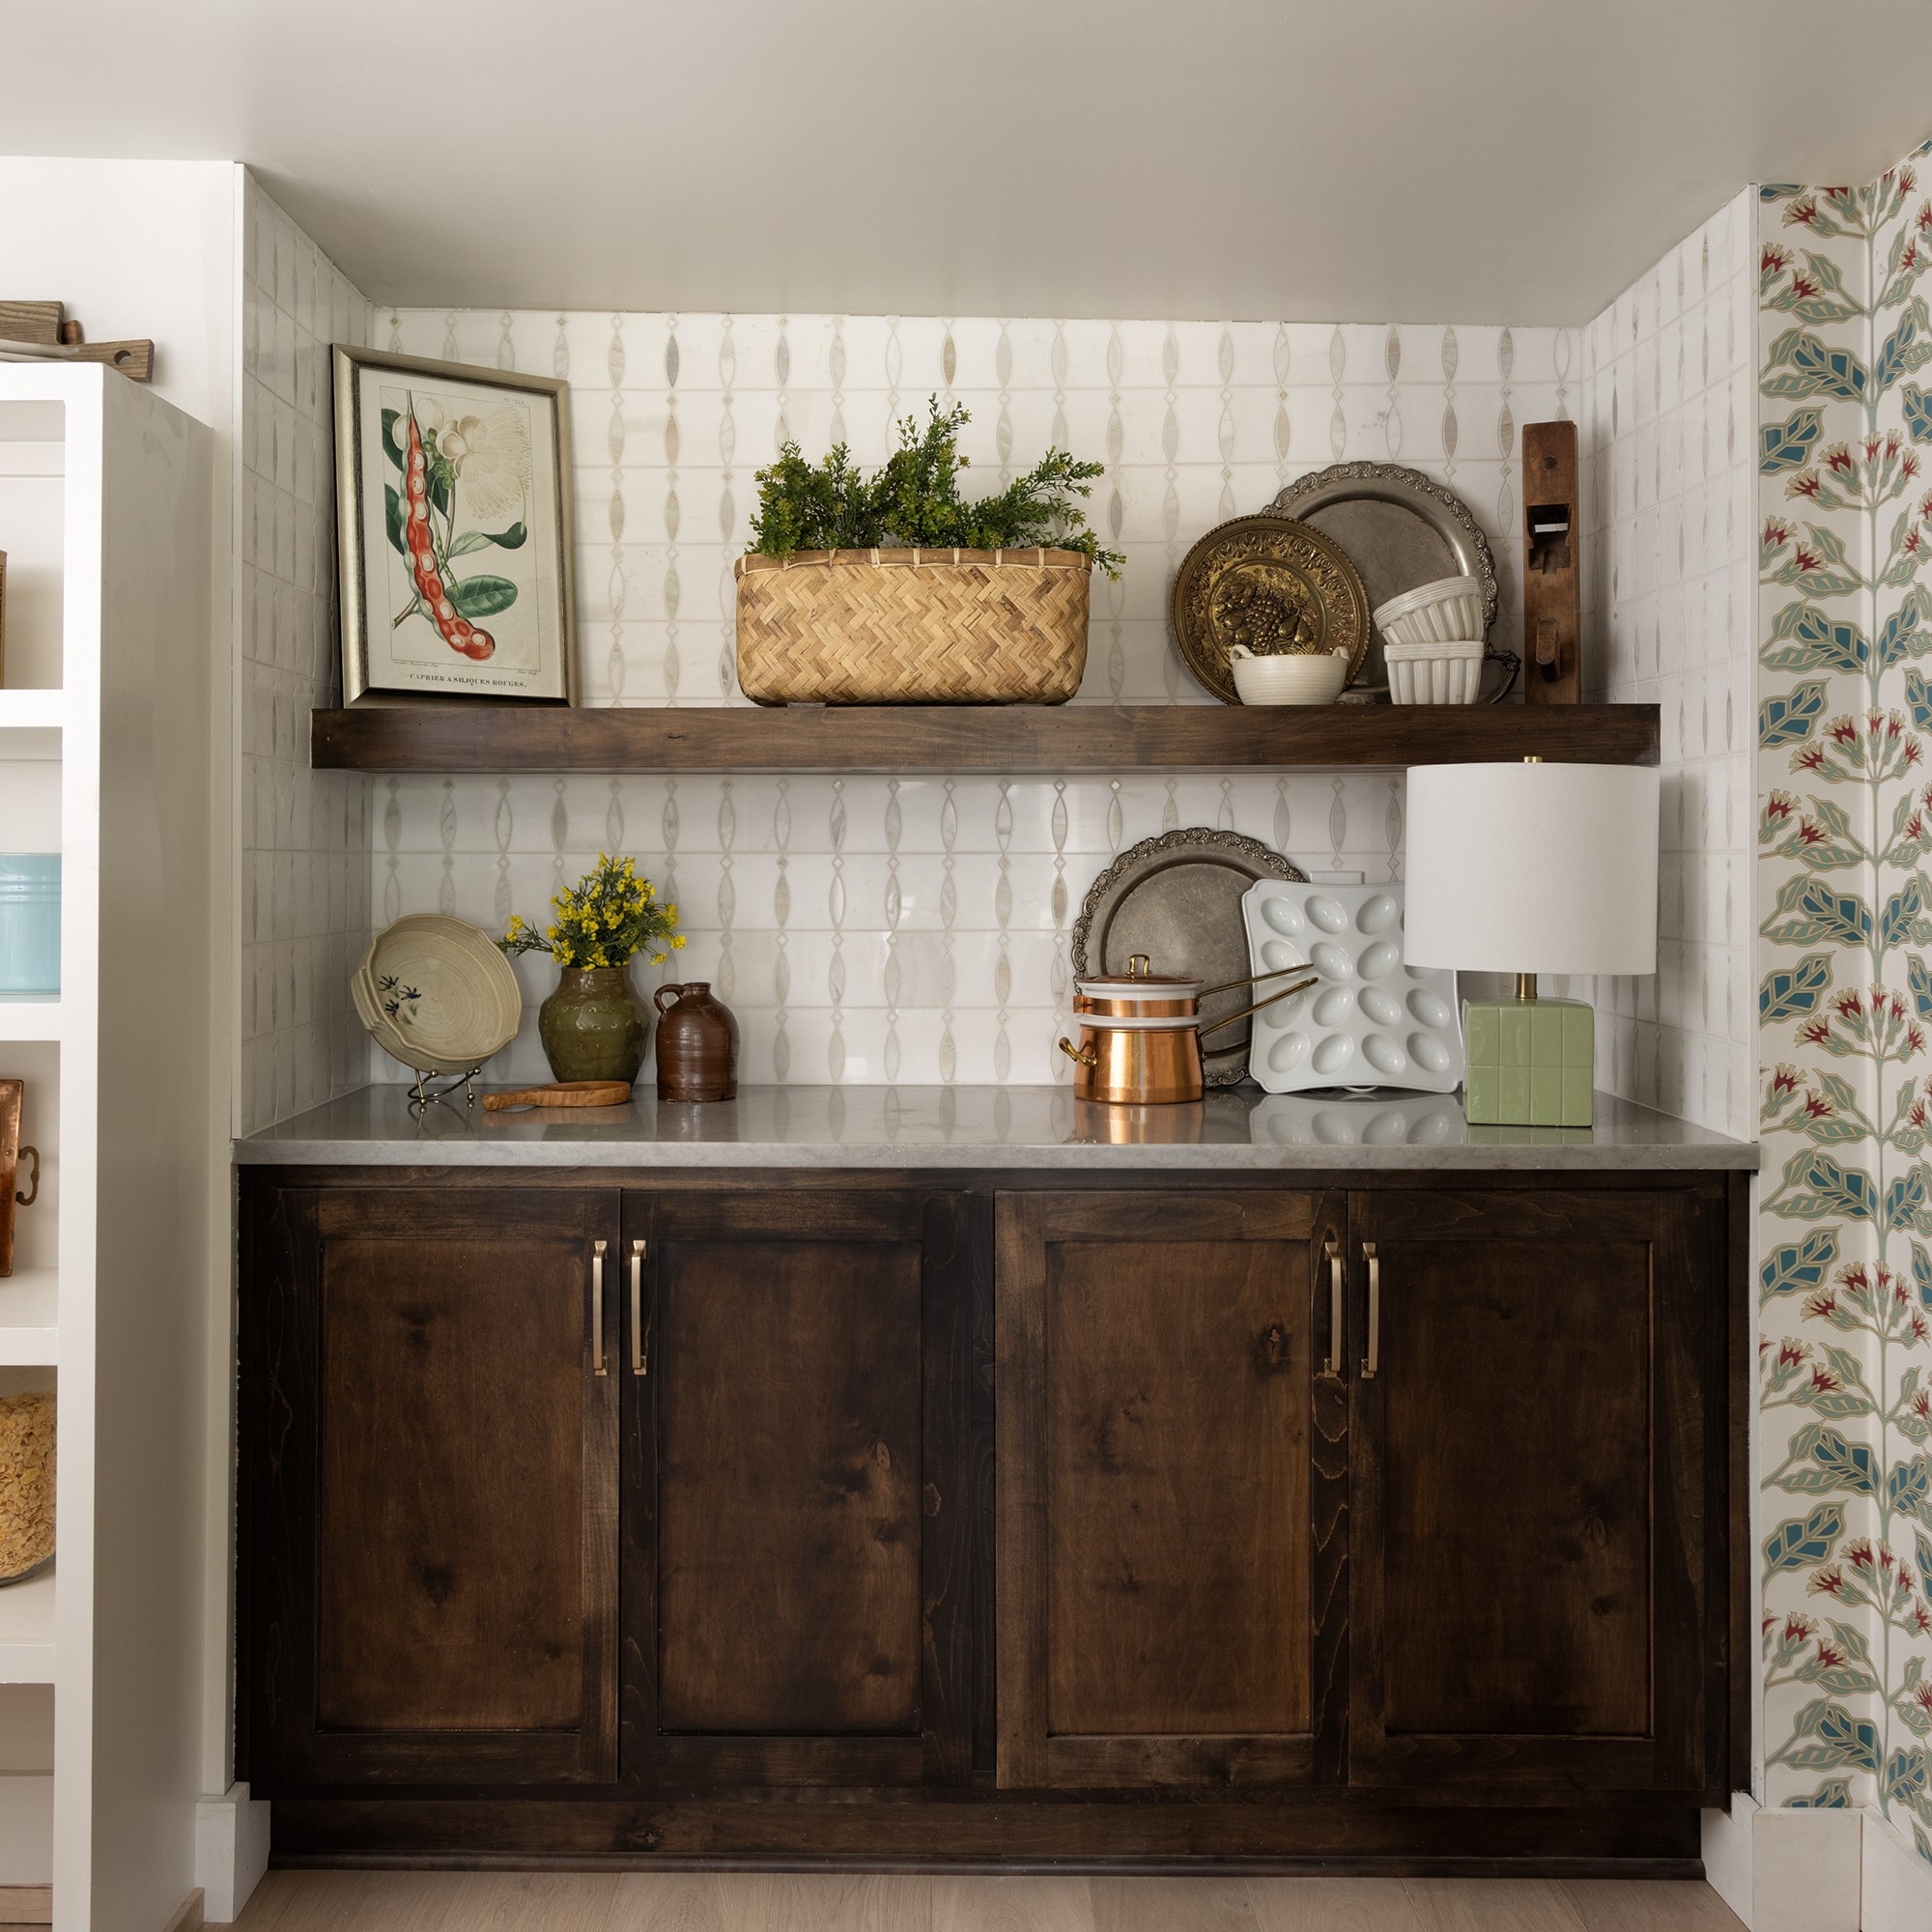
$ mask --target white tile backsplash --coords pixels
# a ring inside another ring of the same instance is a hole
[[[367,1078],[367,1041],[349,999],[349,979],[370,937],[368,778],[309,769],[309,713],[315,705],[337,701],[340,686],[333,526],[333,469],[328,344],[367,341],[369,304],[250,177],[244,179],[240,522],[239,810],[241,977],[239,1132],[249,1132],[360,1084]]]
[[[1230,825],[1277,846],[1315,875],[1401,876],[1402,781],[1367,772],[1040,778],[360,778],[307,770],[308,710],[338,690],[327,345],[363,339],[446,359],[555,373],[570,381],[583,702],[734,704],[732,563],[748,540],[756,470],[789,433],[814,454],[842,435],[867,463],[884,459],[895,421],[936,396],[973,410],[963,445],[989,489],[1056,442],[1106,462],[1089,515],[1128,564],[1119,584],[1096,579],[1083,702],[1207,702],[1171,647],[1165,608],[1174,569],[1202,530],[1336,459],[1411,463],[1463,494],[1494,546],[1503,589],[1497,641],[1517,645],[1520,425],[1576,412],[1585,440],[1588,616],[1599,694],[1663,703],[1668,819],[1691,863],[1672,868],[1662,980],[1601,989],[1605,1082],[1723,1126],[1749,1089],[1740,996],[1748,963],[1719,852],[1745,804],[1731,748],[1748,714],[1736,683],[1750,582],[1735,563],[1748,440],[1748,328],[1737,328],[1742,218],[1728,209],[1586,327],[374,310],[251,182],[243,380],[243,1125],[257,1126],[393,1067],[362,1038],[346,989],[370,929],[408,910],[442,909],[497,931],[513,910],[532,918],[604,848],[633,852],[679,901],[691,945],[661,976],[710,974],[740,1016],[748,1080],[1057,1080],[1075,918],[1091,880],[1134,840],[1180,824]],[[520,962],[531,1011],[496,1071],[519,1080],[544,1072],[533,1009],[554,977],[540,958]]]
[[[564,375],[571,383],[582,694],[587,704],[735,703],[732,563],[748,543],[756,471],[789,432],[815,457],[838,435],[869,465],[889,453],[894,422],[938,396],[972,409],[962,446],[989,489],[1056,442],[1109,465],[1088,506],[1104,542],[1128,557],[1121,582],[1095,580],[1084,702],[1207,702],[1170,643],[1165,609],[1174,571],[1193,541],[1216,521],[1264,507],[1284,484],[1338,459],[1402,460],[1452,484],[1487,529],[1504,580],[1499,642],[1517,636],[1518,424],[1577,406],[1584,351],[1579,331],[1535,328],[907,318],[377,311],[374,338],[406,352]],[[1230,826],[1275,845],[1315,875],[1400,876],[1403,795],[1400,777],[1352,771],[1218,776],[817,778],[777,776],[449,780],[412,775],[379,781],[372,811],[374,919],[437,908],[498,930],[513,910],[532,919],[605,848],[632,852],[678,899],[691,945],[668,969],[639,968],[639,984],[709,973],[741,1020],[745,1078],[810,1082],[1059,1080],[1066,1065],[1053,1043],[1069,1023],[1071,931],[1089,885],[1130,843],[1178,825]],[[554,972],[538,958],[519,964],[532,1010],[497,1070],[515,1080],[544,1073],[533,1013]]]
[[[1580,430],[1586,697],[1660,704],[1662,776],[1658,973],[1654,980],[1597,981],[1600,1086],[1741,1138],[1754,1137],[1756,1106],[1748,854],[1752,814],[1753,518],[1755,378],[1751,326],[1753,198],[1747,190],[1688,237],[1581,331]]]

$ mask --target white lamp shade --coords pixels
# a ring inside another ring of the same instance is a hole
[[[1656,971],[1660,772],[1654,767],[1541,763],[1485,763],[1413,767],[1407,780],[1405,957],[1412,965],[1504,973],[1637,975]]]

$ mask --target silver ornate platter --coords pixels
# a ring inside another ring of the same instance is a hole
[[[1364,582],[1371,610],[1418,585],[1452,576],[1472,576],[1483,587],[1485,639],[1495,620],[1500,593],[1493,554],[1466,504],[1451,491],[1419,472],[1399,465],[1362,461],[1333,465],[1283,488],[1270,506],[1274,513],[1298,519],[1329,537],[1345,551]],[[1350,681],[1356,686],[1387,686],[1380,630],[1374,629],[1367,662]],[[1500,654],[1509,670],[1509,684],[1514,682],[1516,664],[1511,654]]]
[[[1072,958],[1075,979],[1125,971],[1131,954],[1147,953],[1156,973],[1197,979],[1208,986],[1241,979],[1251,971],[1241,897],[1256,881],[1264,878],[1306,882],[1306,873],[1263,842],[1231,831],[1194,828],[1168,832],[1132,846],[1093,883],[1073,930]],[[1209,1088],[1234,1086],[1246,1074],[1250,1023],[1243,1020],[1208,1036],[1203,1046],[1206,1081]],[[1204,1024],[1243,1009],[1254,998],[1243,985],[1202,1001]]]

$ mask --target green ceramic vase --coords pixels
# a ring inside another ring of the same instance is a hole
[[[560,1082],[598,1080],[635,1081],[647,1052],[653,1014],[632,986],[629,966],[617,967],[561,968],[558,986],[539,1007],[539,1035],[554,1079]]]

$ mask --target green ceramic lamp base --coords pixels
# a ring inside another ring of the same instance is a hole
[[[1586,1003],[1567,1000],[1531,998],[1513,1000],[1470,1000],[1463,1003],[1466,1119],[1471,1122],[1589,1127],[1593,1117],[1594,1053],[1594,1009]]]

